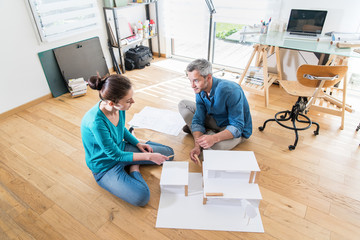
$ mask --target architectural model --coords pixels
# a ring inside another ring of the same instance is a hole
[[[188,173],[189,163],[180,161],[164,162],[162,172],[160,183],[161,189],[161,194],[156,227],[212,230],[222,230],[252,232],[264,232],[259,211],[259,204],[262,199],[258,184],[255,183],[260,170],[253,152],[249,151],[237,151],[203,150],[202,173]]]

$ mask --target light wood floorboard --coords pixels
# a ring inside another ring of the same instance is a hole
[[[262,133],[258,129],[266,119],[273,117],[276,112],[290,108],[296,99],[286,94],[284,90],[272,85],[270,89],[270,104],[268,108],[264,108],[264,98],[255,94],[246,93],[250,105],[253,121],[253,134],[250,139],[234,149],[237,150],[254,151],[262,172],[257,178],[263,197],[259,208],[266,233],[251,233],[170,229],[157,229],[155,226],[160,195],[159,183],[161,174],[161,166],[142,166],[141,171],[151,190],[151,197],[148,205],[142,208],[132,206],[107,192],[97,185],[85,163],[80,131],[81,118],[90,108],[99,101],[97,92],[90,89],[84,97],[72,98],[67,93],[57,98],[46,99],[35,105],[0,119],[0,239],[176,239],[267,239],[271,240],[308,239],[328,240],[347,239],[359,239],[360,233],[360,136],[355,129],[360,120],[360,114],[356,112],[352,114],[346,113],[344,130],[339,130],[340,118],[326,114],[310,111],[308,115],[321,126],[319,136],[313,136],[313,128],[299,133],[299,143],[295,151],[288,151],[288,145],[294,142],[294,133],[271,122]],[[177,102],[182,99],[195,99],[188,80],[182,74],[153,65],[142,70],[127,71],[126,75],[133,81],[135,92],[135,103],[126,116],[127,122],[145,106],[149,106],[177,111]],[[137,137],[170,145],[175,151],[175,161],[189,161],[188,155],[193,145],[192,137],[184,133],[172,136],[149,130],[141,129],[135,131]],[[200,167],[190,162],[190,172],[200,172]],[[359,98],[348,96],[350,103],[359,104]]]

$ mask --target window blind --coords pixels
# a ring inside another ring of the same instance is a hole
[[[53,41],[86,31],[88,31],[98,27],[99,22],[98,9],[96,1],[97,0],[28,0],[39,34],[42,42],[48,42]]]
[[[268,21],[270,17],[273,19],[278,19],[279,17],[281,6],[281,0],[236,0],[238,1],[230,0],[212,0],[216,10],[216,14],[214,14],[214,21],[219,22],[234,23],[251,25],[254,24],[260,24],[260,20]]]
[[[165,36],[169,38],[184,39],[188,40],[195,39],[200,39],[207,38],[208,32],[208,27],[210,14],[207,6],[205,0],[166,0],[162,2],[160,12],[162,14],[164,21]]]
[[[166,0],[162,2],[161,14],[162,14],[164,18],[165,37],[181,39],[202,38],[208,35],[208,27],[210,14],[205,0],[184,0],[180,1],[176,0]],[[235,23],[252,25],[253,24],[260,24],[261,19],[262,20],[268,21],[271,16],[273,20],[279,18],[281,6],[281,0],[228,0],[212,0],[216,12],[213,16],[215,22]]]

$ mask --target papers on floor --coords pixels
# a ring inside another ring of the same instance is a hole
[[[140,113],[134,114],[133,119],[128,123],[135,128],[144,128],[153,130],[171,135],[177,136],[180,132],[185,124],[184,120],[178,112],[150,107],[145,107]]]

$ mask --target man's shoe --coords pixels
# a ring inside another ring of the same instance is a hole
[[[189,127],[187,126],[189,125],[186,125],[182,128],[183,132],[184,132],[188,134],[191,134],[191,131]]]

